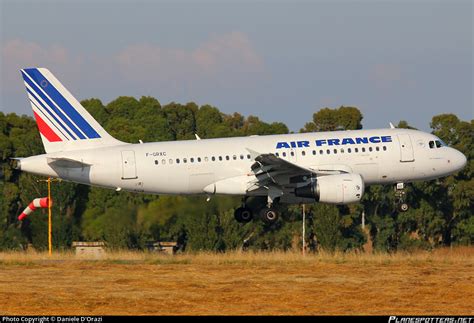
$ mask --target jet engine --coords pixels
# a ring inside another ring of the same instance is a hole
[[[295,197],[313,198],[318,202],[334,204],[346,204],[360,201],[364,192],[364,183],[362,177],[358,174],[339,174],[333,175],[320,176],[313,180],[308,185],[296,188],[295,191]]]

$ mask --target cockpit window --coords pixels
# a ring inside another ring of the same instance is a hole
[[[430,149],[436,148],[445,147],[448,145],[441,140],[439,139],[437,140],[435,140],[429,141],[429,145]]]

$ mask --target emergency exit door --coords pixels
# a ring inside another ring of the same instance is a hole
[[[138,178],[137,175],[135,156],[134,151],[122,151],[122,179],[134,179]]]
[[[413,162],[414,160],[414,154],[412,142],[409,134],[399,134],[398,136],[400,148],[400,161],[403,162]]]

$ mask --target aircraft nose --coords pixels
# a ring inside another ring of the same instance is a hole
[[[454,171],[458,171],[464,168],[467,163],[467,159],[465,155],[459,151],[455,150],[454,149],[451,160],[452,166]]]

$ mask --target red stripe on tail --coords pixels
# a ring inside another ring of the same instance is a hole
[[[39,130],[42,135],[46,137],[49,142],[53,142],[62,141],[62,139],[46,124],[40,116],[33,111]]]

